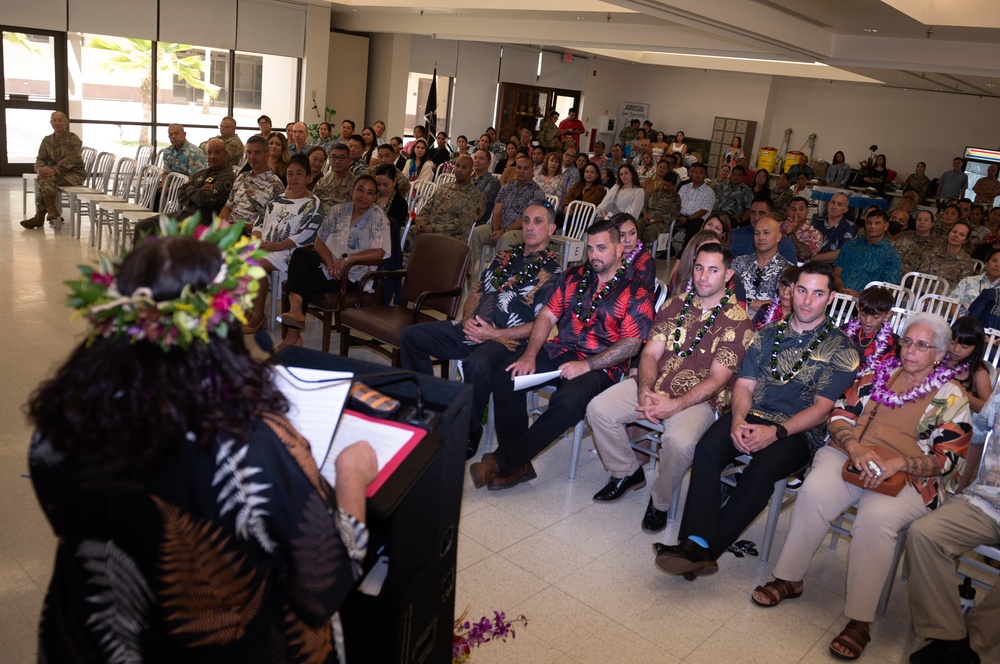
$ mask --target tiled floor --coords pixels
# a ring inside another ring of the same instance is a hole
[[[754,558],[722,557],[720,574],[692,582],[664,575],[653,566],[652,542],[674,542],[675,524],[658,537],[644,533],[638,526],[647,500],[646,491],[633,492],[616,504],[598,505],[590,498],[608,477],[594,452],[584,452],[576,481],[568,481],[569,442],[557,442],[534,463],[540,478],[505,492],[476,491],[467,480],[459,539],[458,612],[469,606],[473,618],[497,610],[526,615],[531,623],[512,642],[488,644],[476,653],[474,662],[533,663],[645,662],[766,663],[835,661],[827,646],[845,622],[842,615],[846,559],[850,544],[843,541],[834,553],[825,545],[816,553],[803,597],[768,611],[749,602],[749,589],[770,578],[770,566]],[[0,664],[34,660],[36,623],[51,568],[54,539],[36,504],[26,472],[26,452],[30,431],[24,420],[23,405],[30,391],[59,364],[84,331],[64,307],[64,280],[74,275],[75,265],[96,257],[88,242],[71,238],[66,230],[22,231],[20,179],[0,178],[0,311],[6,311],[8,324],[1,326],[0,475]],[[904,662],[916,645],[910,630],[905,581],[897,581],[887,614],[874,623],[874,639],[863,657],[866,662]],[[772,564],[781,550],[790,510],[780,520]],[[317,325],[311,325],[305,336],[308,347],[319,348]],[[763,517],[743,537],[761,543]],[[1000,663],[1000,652],[983,660]]]

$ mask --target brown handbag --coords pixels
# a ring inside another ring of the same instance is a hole
[[[842,470],[842,478],[847,483],[893,497],[898,495],[909,481],[909,474],[905,472],[898,472],[885,480],[875,488],[865,487],[860,475],[860,470],[854,467],[850,458],[848,458]],[[899,458],[901,456],[891,449],[886,447],[865,445],[875,450],[881,460],[887,460],[894,457]]]
[[[874,491],[886,495],[896,497],[910,480],[909,474],[905,472],[899,472],[880,483],[878,487],[874,488],[865,487],[860,475],[860,469],[855,468],[849,456],[844,465],[842,471],[842,479],[846,482],[864,489]],[[881,460],[886,460],[894,458],[902,458],[899,454],[890,448],[874,445],[865,445],[875,450]],[[868,426],[874,418],[881,403],[876,402],[873,410],[866,423],[865,428],[857,437],[860,443],[867,430]]]

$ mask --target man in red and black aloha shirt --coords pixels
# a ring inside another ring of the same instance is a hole
[[[505,489],[536,477],[531,460],[569,427],[583,418],[590,400],[622,377],[631,357],[637,353],[651,326],[654,311],[652,295],[639,280],[626,277],[618,229],[609,220],[600,220],[587,229],[587,264],[567,271],[559,278],[554,292],[536,316],[526,349],[516,361],[495,371],[493,384],[497,441],[497,449],[469,468],[476,488]],[[514,391],[513,377],[559,370],[561,375],[544,384],[558,386],[546,410],[528,427],[525,390]],[[546,341],[554,325],[558,333],[552,340]]]

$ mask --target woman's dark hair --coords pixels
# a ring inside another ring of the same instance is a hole
[[[296,164],[302,167],[307,175],[311,172],[311,169],[308,158],[305,154],[297,153],[299,154],[292,155],[286,166],[286,170],[294,164]]]
[[[601,184],[601,170],[599,166],[593,161],[588,161],[588,162],[581,171],[581,180],[583,179],[583,175],[587,169],[592,167],[597,173],[597,178],[594,183]]]
[[[327,131],[332,133],[333,128],[330,124],[326,122],[323,122],[318,126],[327,128]]]
[[[618,168],[619,174],[622,169],[626,169],[630,172],[631,176],[631,187],[641,187],[638,175],[636,170],[631,164],[625,163]],[[620,174],[619,177],[620,180]]]
[[[415,140],[411,150],[411,159],[413,160],[416,171],[418,174],[428,159],[428,143],[422,138]],[[419,158],[415,151],[415,146],[422,142],[425,148],[425,154]]]
[[[604,169],[600,169],[601,181],[602,185],[609,189],[617,183],[617,179],[616,175],[612,169]]]
[[[324,153],[324,160],[326,157],[326,151],[322,146],[316,145],[309,149],[306,154],[307,160],[313,154],[318,151]]]
[[[395,180],[397,174],[397,170],[394,165],[390,164],[379,164],[375,169],[375,175],[377,176],[382,175],[387,177],[391,180]]]
[[[831,162],[835,164],[840,163],[846,163],[846,158],[843,152],[838,150],[834,154]],[[840,161],[838,162],[837,158],[838,154],[840,157]]]
[[[362,137],[365,130],[370,131],[373,137],[372,144],[375,147],[377,147],[377,138],[376,133],[373,127],[367,126],[362,129]]]
[[[972,391],[974,386],[974,375],[979,369],[987,370],[984,360],[985,352],[985,330],[981,321],[973,316],[963,316],[956,320],[951,326],[953,342],[963,345],[973,346],[973,351],[967,360],[970,366],[967,379],[958,381],[967,391]]]
[[[205,452],[222,437],[246,443],[259,413],[286,413],[288,402],[274,384],[269,368],[251,359],[238,326],[231,327],[225,340],[211,334],[209,343],[194,342],[189,349],[174,348],[167,351],[146,340],[134,341],[127,333],[118,338],[100,338],[78,345],[52,378],[42,383],[29,398],[28,415],[40,434],[59,450],[93,458],[107,473],[148,477],[188,438]],[[178,297],[186,285],[201,290],[214,279],[223,263],[218,247],[189,237],[176,236],[142,242],[125,258],[118,277],[121,293],[132,294],[139,287],[151,288],[154,300],[163,301]]]

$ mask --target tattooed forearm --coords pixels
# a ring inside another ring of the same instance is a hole
[[[831,439],[831,443],[833,447],[847,453],[849,444],[853,442],[856,444],[857,440],[852,426],[842,421],[837,421],[829,425],[828,429]]]
[[[639,351],[641,344],[641,340],[634,338],[625,338],[620,340],[604,351],[586,359],[588,365],[591,370],[603,369],[617,365],[631,358]]]
[[[937,459],[933,456],[927,455],[928,456],[910,457],[904,457],[904,470],[912,476],[921,477],[933,477],[941,475],[941,468]]]

